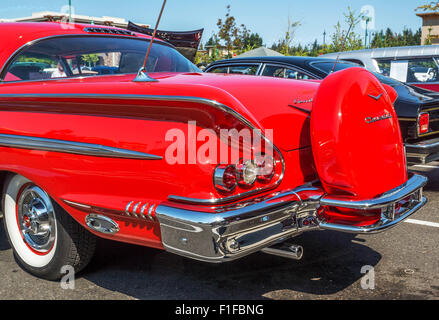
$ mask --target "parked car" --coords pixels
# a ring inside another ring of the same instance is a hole
[[[91,71],[96,72],[101,75],[110,74],[114,74],[118,73],[118,67],[106,66],[96,66],[91,68]]]
[[[439,159],[439,93],[409,85],[377,73],[373,73],[381,82],[392,87],[396,90],[398,97],[394,104],[407,152],[407,159],[410,164],[424,164]],[[331,73],[336,60],[310,57],[261,57],[259,58],[238,58],[214,62],[206,68],[205,72],[216,73],[232,73],[276,77],[300,80],[323,79]],[[342,70],[347,68],[358,67],[356,63],[342,60],[338,62],[334,71]]]
[[[439,45],[430,45],[426,46],[397,47],[369,49],[338,53],[332,53],[321,56],[325,58],[336,59],[338,55],[342,60],[350,61],[361,64],[370,71],[382,74],[382,75],[391,77],[402,82],[423,88],[435,91],[439,91]]]
[[[46,279],[59,279],[62,266],[71,265],[77,272],[86,266],[94,253],[96,236],[160,249],[194,259],[215,263],[229,261],[260,251],[299,259],[303,251],[299,245],[279,247],[284,241],[306,231],[325,230],[366,234],[388,230],[413,214],[426,203],[421,191],[427,181],[425,177],[407,172],[403,142],[393,105],[396,93],[391,87],[383,85],[364,68],[351,68],[335,73],[322,81],[307,82],[261,77],[203,74],[169,44],[160,40],[154,40],[145,68],[144,59],[151,37],[120,29],[76,24],[66,28],[57,23],[1,23],[0,28],[3,40],[0,44],[0,175],[5,231],[18,262],[28,272]],[[12,71],[22,55],[42,57],[62,66],[67,76],[48,79],[21,79]],[[118,73],[108,75],[83,75],[73,73],[69,65],[79,66],[84,55],[104,56],[109,53],[117,53]],[[289,107],[293,101],[298,107]]]

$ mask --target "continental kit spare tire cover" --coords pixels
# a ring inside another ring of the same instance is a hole
[[[359,200],[373,198],[397,187],[407,181],[407,175],[405,155],[400,129],[391,98],[377,78],[365,69],[359,68],[349,68],[330,75],[321,83],[314,99],[311,117],[311,137],[314,159],[318,173],[325,191],[332,195],[349,196]]]

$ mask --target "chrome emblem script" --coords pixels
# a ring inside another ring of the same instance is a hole
[[[375,96],[374,96],[370,94],[367,95],[377,101],[383,96],[383,93],[379,94],[381,95]]]
[[[382,116],[376,117],[369,117],[365,118],[366,123],[370,124],[371,123],[377,122],[383,120],[393,118],[393,116],[391,114],[387,113]]]
[[[311,99],[303,100],[299,99],[295,99],[294,102],[294,104],[299,104],[312,103],[313,101],[312,97]]]

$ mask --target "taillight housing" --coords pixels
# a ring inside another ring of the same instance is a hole
[[[272,156],[260,154],[261,155],[256,156],[254,161],[258,168],[258,174],[257,179],[261,182],[266,183],[271,181],[275,173],[276,166],[276,162],[274,158]]]
[[[220,164],[216,168],[214,172],[214,183],[215,187],[218,191],[225,192],[232,192],[236,189],[238,179],[236,169],[234,165],[225,165]]]
[[[272,156],[260,154],[251,159],[241,159],[234,165],[218,165],[214,172],[214,184],[216,189],[221,192],[229,193],[234,192],[237,186],[244,190],[253,188],[257,182],[260,185],[271,183],[275,175],[276,165],[276,161]]]
[[[418,117],[418,134],[421,135],[428,133],[429,129],[429,114],[425,112],[424,113],[420,113]]]
[[[253,160],[245,160],[241,159],[236,165],[236,171],[238,178],[238,184],[243,187],[251,187],[255,182],[258,176],[258,168],[254,162]]]

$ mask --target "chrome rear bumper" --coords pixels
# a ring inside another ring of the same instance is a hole
[[[414,144],[405,144],[407,159],[409,164],[425,164],[439,159],[439,138],[427,140]]]
[[[382,195],[378,198],[360,201],[350,201],[325,197],[321,189],[306,186],[249,202],[242,202],[232,206],[220,208],[215,212],[195,211],[175,206],[171,203],[159,205],[156,210],[156,216],[160,222],[162,242],[167,251],[202,261],[217,263],[236,259],[283,241],[304,231],[323,229],[354,233],[375,233],[384,231],[396,225],[417,211],[426,203],[426,199],[422,195],[422,189],[428,180],[424,177],[419,175],[414,175],[403,185]],[[361,210],[381,209],[381,220],[373,226],[358,227],[327,223],[318,213],[318,209],[324,206],[331,206]],[[403,207],[399,208],[398,203],[410,196],[410,200]]]

